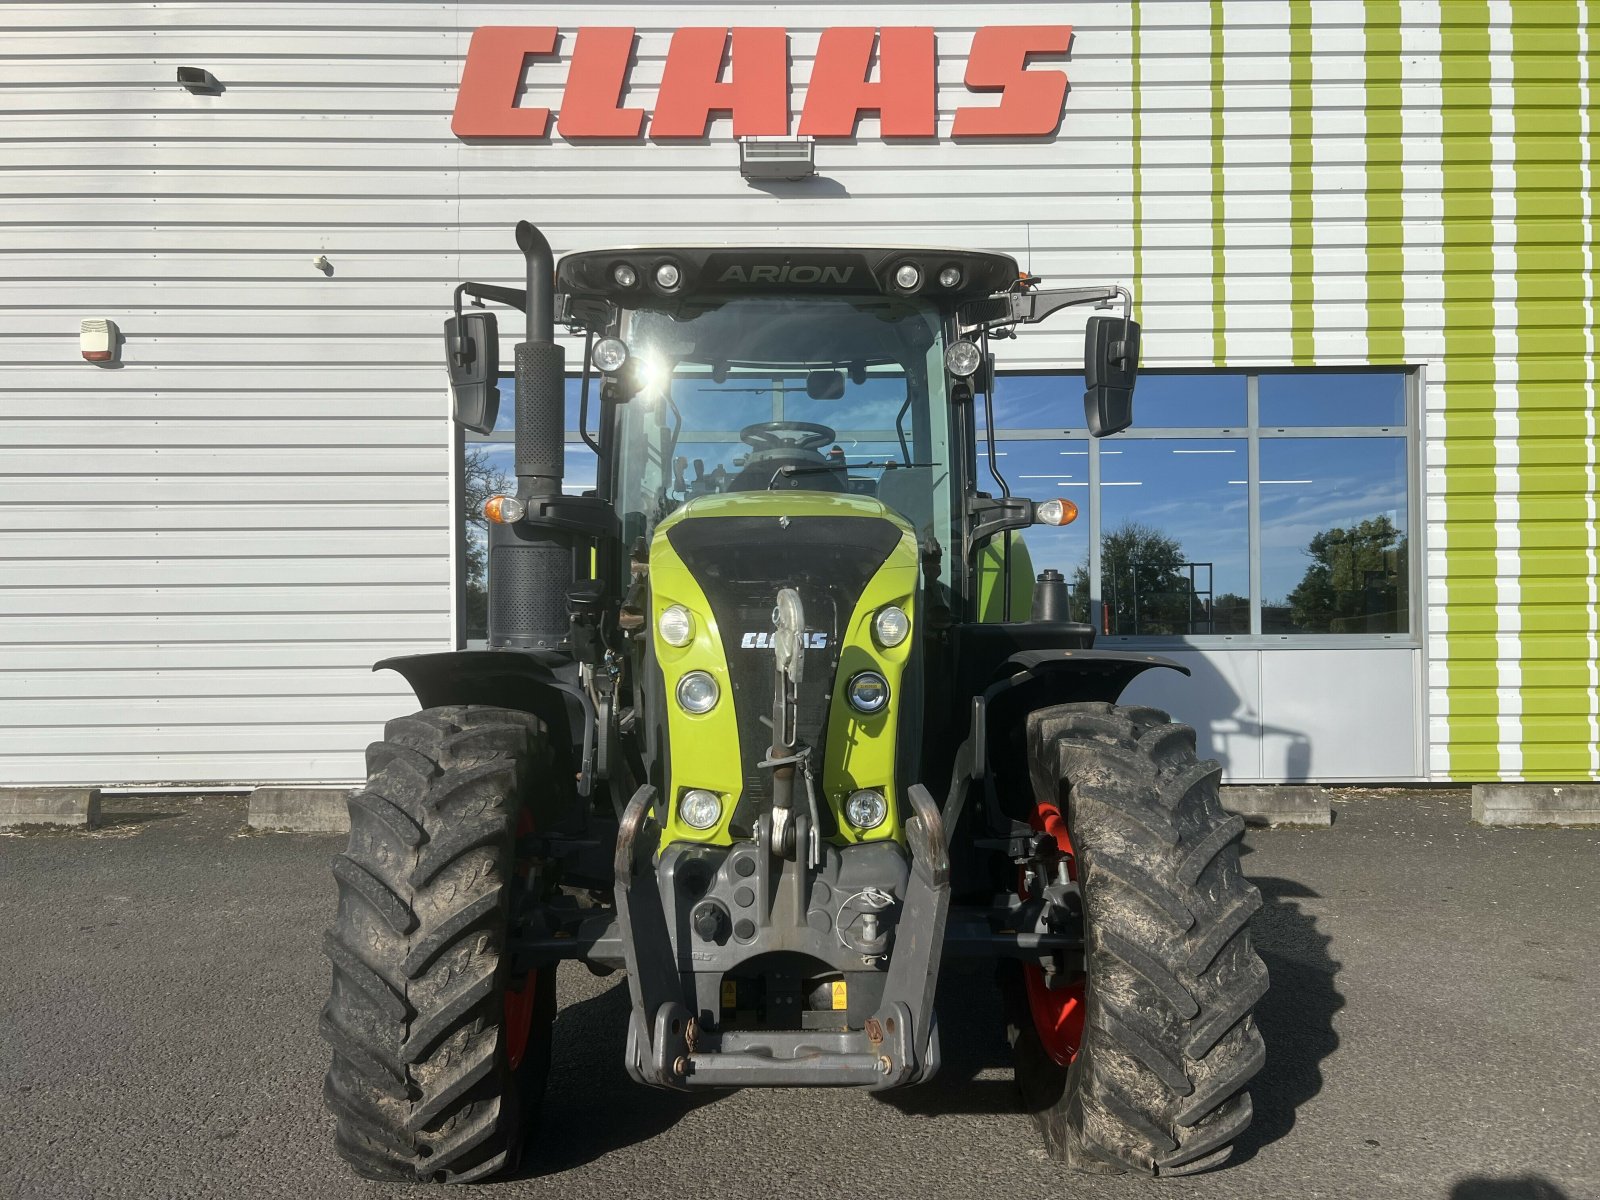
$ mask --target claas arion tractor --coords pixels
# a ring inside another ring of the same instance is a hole
[[[1074,519],[1070,497],[1035,500],[978,490],[979,454],[994,466],[992,343],[1069,305],[1096,305],[1086,324],[1084,420],[1096,438],[1129,426],[1140,338],[1127,291],[1115,286],[1045,289],[1004,253],[867,247],[683,246],[586,251],[555,260],[542,233],[522,222],[525,288],[461,283],[445,331],[456,422],[482,434],[496,426],[499,352],[491,301],[525,313],[526,338],[515,347],[515,491],[487,501],[488,647],[387,660],[421,703],[368,749],[369,782],[351,795],[349,849],[335,860],[338,912],[326,942],[334,979],[320,1029],[334,1050],[325,1088],[343,1158],[368,1178],[472,1182],[510,1169],[531,1137],[549,1062],[559,962],[627,974],[626,1071],[641,1084],[670,1089],[837,1086],[884,1090],[925,1082],[940,1066],[936,982],[946,959],[994,961],[1021,1095],[1053,1157],[1084,1171],[1181,1175],[1221,1163],[1252,1116],[1246,1085],[1263,1060],[1252,1011],[1268,984],[1247,927],[1261,899],[1239,868],[1241,821],[1219,805],[1217,762],[1196,760],[1194,730],[1118,697],[1141,671],[1182,668],[1149,654],[1095,649],[1092,626],[1072,620],[1061,574],[1032,575],[1022,531]],[[598,461],[592,490],[563,489],[568,367],[557,324],[584,341],[579,421]]]

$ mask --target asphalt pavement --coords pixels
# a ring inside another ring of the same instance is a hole
[[[1412,792],[1345,796],[1330,829],[1251,831],[1245,863],[1267,899],[1254,930],[1274,983],[1258,1014],[1270,1057],[1253,1091],[1257,1120],[1227,1168],[1179,1181],[1072,1176],[1046,1157],[1015,1099],[991,973],[946,974],[939,999],[946,1065],[936,1081],[885,1100],[852,1091],[754,1091],[687,1097],[637,1087],[622,1072],[626,983],[563,967],[551,1084],[537,1137],[521,1178],[477,1190],[499,1197],[1009,1197],[1418,1197],[1427,1200],[1600,1200],[1600,830],[1476,829],[1464,793]],[[107,802],[105,829],[0,836],[0,1197],[413,1197],[445,1189],[360,1184],[335,1155],[319,1090],[328,1055],[314,1028],[329,978],[318,944],[334,903],[328,867],[339,837],[247,833],[239,797],[124,798]]]

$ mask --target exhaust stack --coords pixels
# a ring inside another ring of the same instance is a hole
[[[565,358],[563,348],[555,342],[554,256],[546,237],[532,224],[523,220],[516,226],[516,239],[526,261],[526,339],[515,347],[515,469],[518,497],[527,503],[528,517],[513,524],[491,523],[488,537],[489,577],[488,641],[493,649],[554,650],[566,647],[571,636],[566,596],[578,574],[578,558],[586,560],[581,577],[587,577],[587,553],[569,523],[555,519],[563,498],[565,401]]]
[[[560,495],[564,469],[564,421],[565,365],[564,350],[554,340],[554,256],[546,237],[532,224],[523,220],[516,226],[516,239],[526,262],[526,340],[515,348],[516,422],[515,470],[520,498]]]

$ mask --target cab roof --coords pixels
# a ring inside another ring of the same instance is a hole
[[[558,263],[556,287],[559,292],[602,297],[624,308],[651,306],[690,296],[754,294],[870,294],[919,298],[942,303],[961,303],[1012,289],[1021,275],[1015,258],[999,253],[945,248],[769,245],[635,246],[567,254]],[[675,287],[664,287],[656,274],[665,263],[677,267],[678,281]],[[907,264],[917,269],[916,285],[907,289],[895,277]],[[940,277],[952,267],[959,277],[952,283],[942,283]]]

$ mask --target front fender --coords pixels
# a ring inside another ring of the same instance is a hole
[[[576,778],[579,795],[588,797],[593,787],[596,714],[592,699],[578,683],[576,667],[566,655],[535,651],[497,650],[467,650],[405,656],[381,660],[372,670],[394,670],[410,685],[423,709],[465,704],[494,706],[532,713],[544,721],[550,732],[562,778]]]
[[[1168,668],[1189,676],[1189,668],[1160,656],[1126,651],[1073,648],[1023,651],[1008,656],[999,666],[978,700],[975,717],[983,724],[974,743],[978,754],[974,774],[982,774],[997,755],[1013,754],[1018,748],[1017,738],[1030,712],[1053,705],[1082,702],[1115,703],[1132,680],[1148,669]]]

